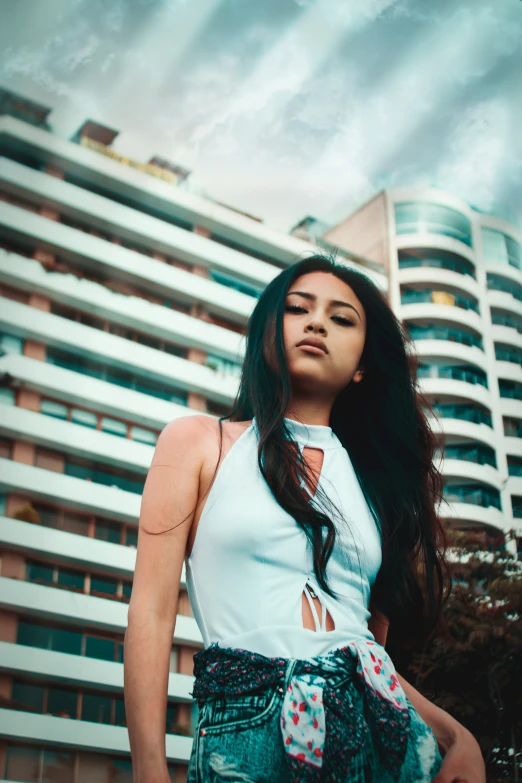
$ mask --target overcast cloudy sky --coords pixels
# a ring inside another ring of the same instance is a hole
[[[383,187],[430,184],[453,191],[484,211],[505,203],[522,218],[522,0],[0,0],[0,84],[54,108],[50,120],[56,133],[68,138],[88,117],[121,131],[113,148],[142,161],[157,153],[193,170],[192,188],[263,218],[267,224],[286,231],[306,213],[333,224]]]

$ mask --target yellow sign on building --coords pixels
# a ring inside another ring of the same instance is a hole
[[[110,158],[120,163],[134,168],[163,180],[171,184],[176,184],[178,178],[175,174],[152,164],[148,164],[140,163],[117,153],[105,145],[91,139],[87,136],[83,135],[81,138],[81,145],[93,150]]]
[[[454,295],[444,291],[431,291],[431,301],[434,303],[455,306],[455,297]]]

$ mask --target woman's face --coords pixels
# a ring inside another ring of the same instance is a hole
[[[362,373],[358,368],[365,343],[366,329],[365,313],[360,302],[350,286],[331,273],[318,271],[302,275],[291,284],[286,299],[283,327],[285,349],[294,392],[335,398],[339,392],[351,382],[359,382],[362,378]],[[322,341],[325,351],[298,344],[309,338]]]

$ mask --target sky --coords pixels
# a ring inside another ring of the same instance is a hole
[[[157,154],[191,170],[189,189],[260,217],[271,227],[286,231],[307,214],[333,225],[383,188],[421,185],[440,187],[458,195],[480,210],[506,214],[522,223],[522,0],[0,0],[0,85],[53,108],[49,121],[55,133],[67,139],[89,118],[120,131],[112,148],[141,162]]]

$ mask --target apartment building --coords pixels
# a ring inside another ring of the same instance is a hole
[[[314,244],[272,230],[250,216],[195,195],[185,186],[190,172],[155,155],[148,163],[128,160],[113,150],[118,131],[87,120],[70,141],[53,134],[48,109],[5,90],[0,92],[0,222],[2,238],[0,250],[0,596],[0,777],[7,780],[127,783],[132,780],[123,696],[123,642],[135,560],[140,496],[159,432],[171,419],[196,413],[223,415],[236,395],[247,318],[266,284],[296,258],[315,249]],[[193,655],[203,644],[187,598],[183,575],[169,674],[166,747],[173,781],[185,780],[196,714],[191,698]],[[368,261],[368,272],[384,287],[387,280],[378,266]]]
[[[430,190],[383,192],[333,229],[307,217],[290,235],[272,230],[254,218],[190,192],[188,171],[155,155],[149,162],[131,161],[116,152],[118,131],[87,119],[70,141],[53,134],[49,108],[0,90],[0,351],[0,779],[29,783],[46,781],[131,783],[132,777],[123,696],[123,642],[135,560],[140,496],[159,432],[173,418],[194,414],[224,415],[236,394],[247,319],[265,285],[287,265],[318,248],[337,248],[341,259],[360,268],[379,285],[414,336],[422,361],[423,387],[436,402],[447,441],[444,468],[448,506],[440,511],[452,525],[480,527],[491,534],[521,526],[522,340],[520,234],[511,222],[480,214],[448,194]],[[184,574],[169,669],[166,748],[173,782],[185,781],[197,714],[191,698],[193,655],[203,644],[186,594]]]
[[[485,215],[450,193],[432,188],[404,188],[381,191],[335,227],[320,230],[322,240],[382,265],[387,275],[389,302],[414,340],[420,364],[421,387],[437,413],[433,423],[443,437],[444,502],[439,512],[453,526],[479,529],[491,537],[515,530],[519,548],[522,534],[522,238],[516,215]],[[312,238],[317,231],[313,219],[308,218],[295,229],[299,236]]]

